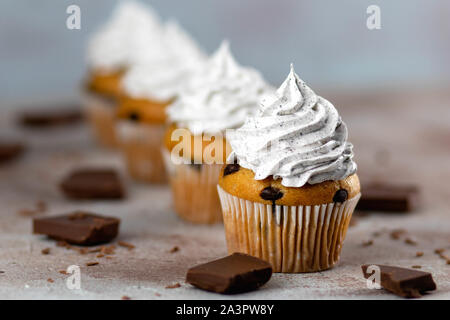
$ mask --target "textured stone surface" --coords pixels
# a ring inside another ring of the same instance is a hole
[[[198,226],[186,223],[177,218],[171,207],[171,196],[167,187],[153,187],[134,183],[126,177],[120,155],[109,151],[95,150],[85,126],[79,126],[49,131],[20,131],[11,125],[11,112],[0,111],[0,134],[2,138],[10,136],[23,137],[30,147],[21,160],[0,168],[0,272],[0,299],[119,299],[125,295],[135,299],[326,299],[400,299],[382,290],[367,289],[360,266],[371,262],[406,267],[421,265],[423,270],[432,273],[439,289],[421,299],[450,299],[450,267],[432,251],[438,248],[447,248],[445,253],[450,257],[450,190],[447,183],[450,178],[450,129],[448,125],[450,96],[444,93],[438,97],[432,93],[410,95],[408,99],[395,94],[345,98],[329,96],[339,109],[350,130],[350,139],[354,143],[362,181],[387,179],[391,182],[411,182],[419,184],[423,192],[423,204],[419,211],[409,214],[355,214],[355,225],[349,228],[340,261],[333,270],[310,274],[274,274],[271,280],[258,291],[234,296],[224,296],[197,290],[183,281],[189,267],[226,255],[226,248],[222,225]],[[56,242],[31,234],[31,219],[22,209],[34,209],[38,200],[47,203],[47,210],[38,216],[64,213],[79,209],[120,217],[122,222],[119,240],[129,242],[137,247],[132,250],[118,246],[113,259],[96,258],[96,253],[82,255],[75,251],[56,246]],[[58,189],[57,183],[73,166],[110,165],[122,172],[128,189],[128,198],[123,201],[90,201],[76,202],[66,200]],[[80,291],[68,290],[65,283],[67,276],[57,272],[74,264],[81,266],[82,282]],[[391,239],[390,232],[395,229],[405,229],[399,240]],[[418,244],[411,245],[404,242],[407,237],[413,238]],[[47,247],[51,248],[49,255],[42,255],[41,250]],[[182,287],[170,289],[165,287],[179,282]],[[87,267],[86,262],[99,261],[98,265]],[[179,251],[170,253],[173,246],[179,246]],[[362,245],[368,240],[373,240],[373,245]],[[415,257],[418,251],[425,253],[422,257]]]

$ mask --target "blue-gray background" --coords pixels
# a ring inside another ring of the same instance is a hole
[[[393,87],[446,86],[450,83],[450,1],[442,0],[371,0],[316,0],[312,1],[290,0],[142,0],[152,5],[164,19],[174,17],[189,31],[208,52],[212,52],[224,37],[231,41],[232,50],[240,63],[258,68],[271,83],[279,84],[287,74],[289,63],[294,62],[298,73],[314,88],[330,87],[345,90],[389,89]],[[86,42],[90,34],[108,18],[117,1],[111,0],[1,0],[0,6],[0,101],[12,101],[26,97],[76,96],[79,83],[86,71],[84,56]],[[66,30],[66,7],[72,3],[81,6],[82,30]],[[366,9],[372,3],[381,7],[381,30],[367,30],[366,25]]]

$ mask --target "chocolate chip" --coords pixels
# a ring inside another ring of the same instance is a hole
[[[283,197],[283,194],[281,190],[277,188],[273,187],[267,187],[261,191],[260,196],[262,199],[266,200],[270,200],[275,201]]]
[[[140,119],[140,117],[138,113],[136,112],[131,112],[128,117],[130,120],[135,121],[139,121]]]
[[[343,189],[339,189],[335,194],[333,198],[333,202],[343,203],[343,202],[347,200],[348,196],[348,194],[347,190]]]
[[[226,175],[232,174],[240,170],[240,165],[238,164],[229,164],[225,167],[224,171],[223,176],[228,176]]]

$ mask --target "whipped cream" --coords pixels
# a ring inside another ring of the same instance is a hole
[[[155,14],[151,8],[139,2],[127,0],[129,1],[123,1],[116,7],[110,20],[96,32],[90,40],[89,39],[87,58],[89,66],[94,69],[107,72],[115,71],[129,66],[137,53],[143,51],[142,46],[146,45],[154,39],[159,37],[162,29],[159,17]]]
[[[170,21],[165,24],[164,29],[160,38],[148,43],[148,48],[143,48],[133,56],[133,63],[129,70],[125,75],[122,84],[126,93],[132,97],[154,99],[161,101],[167,101],[176,98],[184,86],[188,77],[206,60],[206,54],[201,50],[193,39],[174,21]]]
[[[260,98],[269,91],[273,90],[264,80],[258,71],[238,65],[230,53],[228,42],[224,41],[219,48],[188,81],[179,97],[167,110],[169,120],[176,123],[179,127],[188,128],[193,134],[210,133],[218,133],[230,128],[237,128],[245,122],[246,117],[257,112]]]
[[[233,150],[229,160],[236,157],[240,165],[253,171],[257,180],[261,180],[271,176],[275,179],[282,178],[281,184],[288,187],[301,187],[307,183],[314,184],[329,180],[341,180],[356,172],[357,167],[353,159],[352,143],[347,142],[348,133],[345,125],[334,106],[327,100],[315,94],[297,75],[291,64],[291,70],[287,78],[273,96],[263,101],[258,115],[248,118],[242,127],[227,134],[227,138]]]

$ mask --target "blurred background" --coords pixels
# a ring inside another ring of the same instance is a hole
[[[401,0],[342,1],[328,0],[305,1],[297,0],[244,0],[211,1],[197,0],[182,1],[168,0],[142,0],[153,7],[163,19],[176,18],[209,53],[213,52],[224,38],[229,38],[233,52],[240,63],[258,68],[272,84],[277,85],[287,76],[289,62],[294,62],[299,75],[316,90],[322,89],[344,92],[423,88],[447,88],[450,82],[450,1]],[[117,1],[113,0],[1,0],[0,8],[0,100],[11,102],[26,99],[52,96],[65,97],[77,97],[80,81],[85,74],[85,51],[87,39],[110,15]],[[66,7],[74,3],[81,7],[81,30],[67,30],[66,25]],[[366,25],[367,6],[377,4],[381,10],[381,30],[369,30]]]

